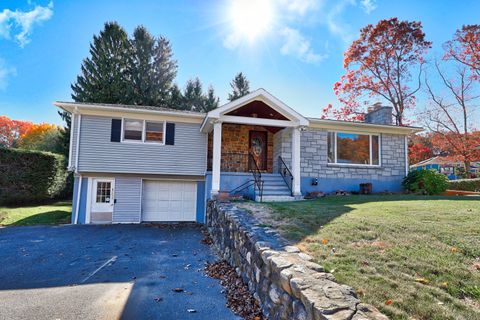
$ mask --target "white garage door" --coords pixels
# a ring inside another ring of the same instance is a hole
[[[154,181],[145,180],[143,185],[142,218],[143,221],[196,221],[196,182]]]

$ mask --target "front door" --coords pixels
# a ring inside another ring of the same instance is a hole
[[[250,151],[252,154],[255,161],[256,161],[257,165],[260,170],[267,170],[267,131],[250,131],[249,146]],[[254,169],[254,164],[249,161],[249,169]]]
[[[106,213],[112,213],[114,204],[114,179],[102,178],[94,178],[92,182],[91,212]]]

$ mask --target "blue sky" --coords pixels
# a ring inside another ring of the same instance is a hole
[[[230,90],[229,82],[239,70],[246,74],[253,88],[263,87],[306,116],[320,117],[322,108],[329,103],[339,106],[331,88],[344,72],[342,64],[343,52],[351,41],[357,37],[359,29],[369,23],[395,16],[401,19],[422,21],[428,40],[433,41],[432,54],[441,53],[441,44],[450,39],[457,28],[464,24],[479,23],[480,1],[423,1],[413,0],[391,1],[369,0],[271,0],[269,7],[270,15],[261,14],[269,23],[257,23],[255,30],[248,25],[238,25],[232,15],[232,1],[116,1],[65,0],[10,1],[0,0],[0,115],[37,122],[62,123],[51,103],[56,100],[70,100],[70,86],[79,72],[82,59],[88,56],[89,44],[93,35],[99,32],[106,21],[118,21],[130,34],[137,25],[143,24],[155,35],[163,35],[170,39],[178,66],[177,83],[182,87],[189,78],[199,76],[205,86],[213,85],[223,104]]]

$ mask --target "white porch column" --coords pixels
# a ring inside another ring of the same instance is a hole
[[[222,122],[218,121],[214,123],[213,130],[213,148],[212,171],[212,188],[211,192],[212,196],[217,195],[220,189],[220,181],[221,159],[221,150]]]
[[[300,160],[300,128],[294,127],[292,130],[292,171],[293,179],[292,188],[293,196],[300,196],[301,194],[300,181],[301,177]]]

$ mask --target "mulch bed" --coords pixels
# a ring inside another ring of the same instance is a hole
[[[249,291],[247,285],[245,285],[240,277],[236,273],[234,268],[229,265],[227,261],[223,260],[215,263],[207,263],[205,270],[206,274],[212,278],[219,279],[221,284],[225,289],[227,300],[227,306],[236,314],[247,320],[264,320],[262,312],[257,302]]]

